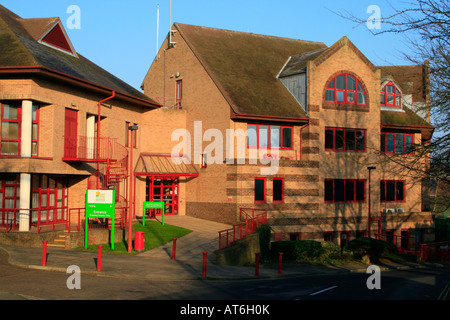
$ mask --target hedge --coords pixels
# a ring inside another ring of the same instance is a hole
[[[278,258],[278,253],[281,252],[283,253],[283,260],[299,260],[307,258],[316,258],[321,256],[324,250],[320,242],[315,241],[311,240],[303,240],[299,241],[279,241],[271,243],[271,254],[272,258]]]

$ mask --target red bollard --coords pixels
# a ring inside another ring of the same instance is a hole
[[[277,253],[279,254],[279,263],[278,270],[278,274],[282,274],[282,257],[283,253],[281,252]]]
[[[255,276],[259,276],[259,253],[255,253]]]
[[[172,260],[176,260],[176,240],[178,239],[174,238],[173,239],[173,245],[172,254],[172,258],[171,258]]]
[[[47,245],[48,241],[43,241],[43,245],[42,260],[42,266],[46,266],[47,258]]]
[[[205,277],[206,277],[206,268],[207,256],[207,252],[203,252],[203,269],[202,276]]]
[[[101,271],[102,254],[102,245],[100,245],[98,246],[98,250],[97,267],[97,271]]]

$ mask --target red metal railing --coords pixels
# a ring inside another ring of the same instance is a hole
[[[267,223],[267,213],[265,210],[257,209],[263,212],[250,219],[245,219],[245,222],[238,224],[233,225],[232,228],[220,231],[219,232],[219,250],[229,247],[235,244],[239,240],[247,238],[248,235],[253,233],[257,230],[260,225]]]
[[[97,148],[98,141],[96,137],[91,137],[79,136],[77,141],[73,140],[65,139],[64,154],[64,160],[96,161],[99,160],[121,160],[125,158],[128,153],[125,147],[118,143],[116,138],[104,137],[100,137],[99,142],[99,147]]]
[[[85,208],[70,208],[69,211],[69,216],[66,227],[69,233],[71,232],[73,227],[79,232],[80,232],[85,222]],[[122,229],[127,225],[127,220],[128,206],[124,206],[122,207],[116,207],[115,210],[116,215],[115,218],[115,227]],[[110,229],[112,226],[112,219],[97,219],[93,218],[88,224],[88,228],[103,229]]]
[[[0,222],[0,226],[3,230],[4,227],[6,233],[14,229],[19,229],[19,216],[21,212],[29,213],[30,225],[36,227],[36,231],[39,235],[42,227],[47,226],[51,226],[51,230],[55,231],[56,226],[66,223],[67,219],[67,208],[43,208],[21,209],[0,209],[1,218]]]

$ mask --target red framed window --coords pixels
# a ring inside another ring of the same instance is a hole
[[[383,202],[404,202],[405,200],[405,181],[397,180],[381,180],[380,183],[380,201]]]
[[[18,104],[2,104],[1,129],[1,137],[0,154],[6,156],[20,156],[21,129],[21,106]]]
[[[0,155],[5,156],[20,156],[21,152],[20,150],[21,146],[22,114],[21,103],[10,103],[8,104],[1,104],[1,132]],[[39,106],[33,104],[32,109],[32,123],[31,152],[32,156],[37,156],[38,152]]]
[[[382,132],[381,135],[380,146],[381,144],[381,152],[388,154],[413,154],[413,147],[414,135],[415,134]]]
[[[164,202],[164,214],[177,215],[179,211],[179,178],[174,176],[152,176],[146,177],[146,201],[159,201]],[[148,209],[149,214],[163,214],[157,209]]]
[[[347,247],[349,242],[350,236],[350,231],[341,231],[340,234],[340,247],[342,248]]]
[[[38,143],[39,131],[38,133],[39,127],[39,106],[35,105],[32,105],[32,156],[37,156],[38,154]]]
[[[32,217],[32,224],[37,223],[38,219],[40,223],[48,223],[54,221],[66,221],[68,210],[68,184],[67,177],[42,175],[32,175],[32,192],[31,205],[33,209],[38,209],[40,216],[34,215]]]
[[[0,177],[0,212],[1,216],[0,225],[10,225],[16,223],[17,225],[18,221],[17,219],[14,223],[15,209],[19,208],[20,204],[20,176],[15,174],[2,174]]]
[[[273,178],[273,202],[276,203],[280,203],[284,201],[284,179],[282,178]]]
[[[266,200],[266,179],[264,178],[255,178],[254,183],[254,199],[255,203],[264,203]]]
[[[201,154],[201,168],[207,168],[207,154]]]
[[[325,96],[325,101],[328,102],[348,104],[366,105],[366,95],[364,90],[359,80],[353,76],[346,74],[339,74],[328,83]]]
[[[329,203],[340,202],[365,202],[365,180],[347,179],[326,179],[324,185],[325,192],[324,193],[324,198],[325,202]]]
[[[176,83],[176,106],[179,108],[181,108],[182,104],[183,86],[182,80],[177,80]]]
[[[289,240],[294,241],[302,240],[301,239],[301,233],[297,233],[299,232],[295,233],[290,233],[289,236]]]
[[[263,125],[249,124],[247,132],[247,148],[288,149],[293,149],[293,127],[287,126],[267,125]]]
[[[327,232],[324,232],[324,241],[333,242],[334,240],[334,233],[331,231]]]
[[[325,150],[336,151],[364,152],[366,151],[366,129],[337,128],[333,128],[327,127],[325,130]]]
[[[380,104],[383,106],[401,107],[402,103],[401,102],[401,94],[397,87],[391,82],[389,82],[381,89],[380,98]]]

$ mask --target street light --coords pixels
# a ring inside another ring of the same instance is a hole
[[[133,140],[132,142],[133,131],[137,131],[138,130],[138,126],[134,125],[135,126],[128,126],[128,130],[130,131],[129,137],[130,155],[129,177],[128,187],[129,201],[129,207],[128,222],[129,226],[128,237],[128,253],[131,253],[132,249],[132,189],[131,191],[132,185],[132,180],[133,172],[132,168],[133,162]]]
[[[368,236],[370,239],[371,235],[371,170],[375,170],[377,168],[374,166],[370,166],[372,167],[367,167],[367,168],[369,172],[369,190],[368,209]]]

